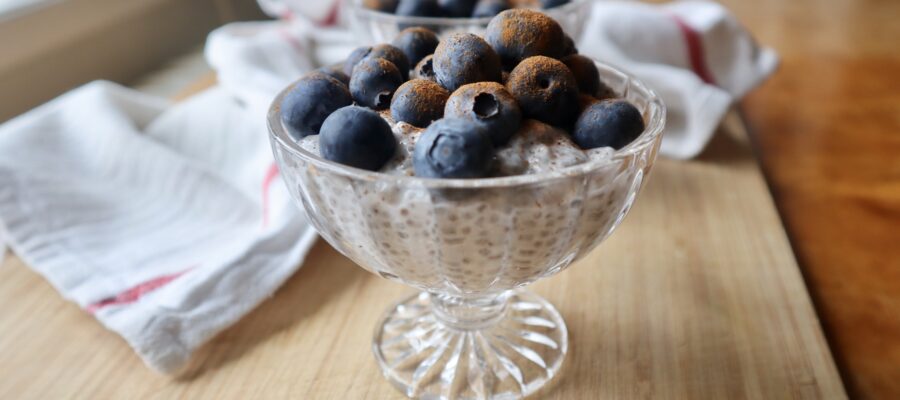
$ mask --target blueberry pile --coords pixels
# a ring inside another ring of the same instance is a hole
[[[483,38],[470,33],[456,33],[442,40],[425,28],[407,28],[390,44],[358,48],[340,65],[323,68],[303,76],[285,95],[281,110],[281,119],[289,134],[296,140],[318,133],[320,154],[326,159],[358,168],[377,171],[394,157],[399,144],[383,114],[389,114],[393,120],[424,129],[412,154],[412,165],[416,176],[435,178],[476,178],[488,176],[495,150],[503,147],[519,131],[523,119],[533,119],[569,132],[574,143],[584,149],[603,147],[623,148],[644,131],[644,120],[639,110],[625,100],[614,98],[611,91],[601,80],[594,62],[578,53],[572,41],[554,20],[539,12],[526,9],[505,10],[492,19]]]
[[[506,10],[519,7],[550,9],[572,2],[569,0],[362,0],[363,7],[374,10],[403,16],[420,17],[465,18],[488,18],[493,17]]]

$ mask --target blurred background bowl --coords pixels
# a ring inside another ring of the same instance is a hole
[[[420,26],[434,30],[442,38],[456,32],[467,32],[482,35],[491,18],[445,18],[400,16],[370,9],[363,6],[363,0],[342,0],[349,19],[350,26],[354,31],[361,44],[376,44],[390,41],[402,30],[409,27]],[[574,0],[568,4],[540,11],[550,16],[559,22],[565,32],[571,37],[577,41],[583,31],[586,21],[589,16],[589,9],[594,0]]]

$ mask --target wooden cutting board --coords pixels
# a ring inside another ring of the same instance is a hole
[[[661,159],[628,219],[610,239],[570,269],[531,288],[557,306],[569,325],[571,349],[561,374],[538,396],[555,399],[670,399],[832,399],[846,396],[784,231],[738,116],[732,114],[710,147],[701,158],[686,162]],[[300,270],[272,298],[199,351],[186,374],[176,379],[158,375],[146,368],[121,338],[106,330],[87,313],[61,299],[49,284],[15,257],[7,257],[0,270],[0,398],[161,398],[219,399],[230,398],[369,399],[401,398],[382,377],[369,349],[375,321],[387,306],[412,290],[366,273],[320,240]]]

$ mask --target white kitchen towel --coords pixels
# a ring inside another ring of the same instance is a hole
[[[601,1],[595,4],[585,30],[577,44],[581,53],[620,68],[643,81],[660,95],[668,108],[668,119],[661,152],[670,157],[684,159],[698,155],[709,141],[728,109],[749,91],[767,78],[777,68],[778,58],[773,50],[758,46],[752,37],[723,6],[710,1],[684,1],[653,5],[636,2]],[[274,16],[284,18],[279,21],[229,24],[210,34],[206,50],[207,61],[219,72],[220,81],[226,88],[257,108],[265,107],[275,94],[313,66],[325,65],[340,61],[355,47],[356,38],[339,24],[339,0],[321,0],[314,2],[302,0],[260,0],[261,5]]]
[[[173,374],[185,365],[193,350],[269,297],[299,266],[316,235],[294,205],[278,176],[268,142],[264,116],[249,110],[221,88],[209,90],[176,105],[103,81],[83,86],[0,126],[0,227],[13,250],[32,268],[44,276],[64,297],[76,303],[125,339],[151,368]]]
[[[274,18],[285,19],[289,19],[299,16],[313,22],[318,25],[323,26],[333,25],[338,22],[343,5],[342,1],[359,1],[357,0],[324,0],[320,1],[300,0],[256,0],[263,11]]]
[[[635,76],[657,92],[667,106],[667,122],[660,152],[670,157],[683,159],[695,157],[704,149],[731,106],[773,73],[778,65],[778,55],[771,49],[758,46],[748,31],[722,5],[707,1],[679,1],[656,6],[637,2],[603,2],[596,5],[579,44],[579,50],[585,54],[618,67]]]
[[[290,20],[257,22],[239,22],[228,24],[212,32],[209,36],[204,50],[207,61],[217,73],[219,84],[256,110],[267,109],[275,95],[303,74],[317,67],[342,61],[355,46],[356,40],[349,31],[331,26],[318,25],[303,18],[294,18]]]

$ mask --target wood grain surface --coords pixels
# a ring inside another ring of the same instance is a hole
[[[768,180],[851,397],[863,399],[900,399],[900,1],[894,0],[754,0],[724,0],[725,4],[753,31],[759,41],[776,48],[782,57],[782,66],[769,82],[748,97],[743,106]]]
[[[701,158],[690,162],[660,161],[629,217],[606,243],[563,273],[535,284],[532,289],[556,305],[567,322],[570,334],[570,353],[559,376],[538,397],[556,399],[786,399],[840,399],[846,397],[780,221],[740,123],[733,115],[724,131]],[[64,398],[161,398],[219,399],[232,398],[365,399],[401,398],[381,376],[369,349],[373,326],[385,307],[412,290],[365,273],[325,243],[319,241],[302,267],[270,300],[201,349],[186,374],[176,379],[157,375],[146,368],[121,339],[98,324],[89,314],[62,300],[45,281],[13,256],[0,269],[0,398],[33,399]]]

